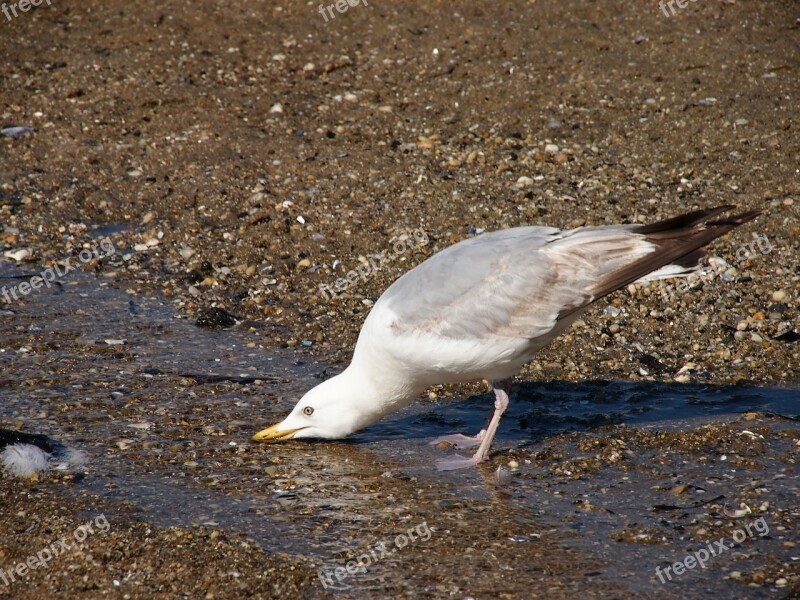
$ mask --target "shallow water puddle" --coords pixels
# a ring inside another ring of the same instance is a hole
[[[323,366],[298,363],[291,354],[258,347],[259,336],[243,330],[209,331],[180,318],[167,299],[135,297],[76,271],[58,287],[33,293],[0,311],[0,397],[2,425],[50,435],[85,451],[91,458],[89,474],[78,483],[106,498],[135,505],[148,521],[161,525],[217,527],[247,534],[268,549],[312,556],[333,568],[391,535],[428,524],[432,536],[350,582],[346,589],[371,590],[389,579],[412,590],[425,578],[452,578],[471,565],[459,563],[462,553],[492,576],[504,581],[508,572],[528,575],[502,584],[513,593],[530,585],[545,554],[554,557],[565,551],[592,582],[615,580],[632,593],[653,594],[654,568],[664,560],[681,559],[686,549],[668,533],[687,526],[687,515],[704,513],[704,502],[721,495],[734,504],[735,490],[767,472],[776,477],[765,484],[772,502],[791,502],[798,489],[798,477],[780,457],[790,449],[797,422],[775,417],[766,424],[776,436],[766,454],[759,455],[759,474],[715,456],[704,462],[683,449],[675,450],[675,463],[658,463],[665,450],[637,438],[648,433],[695,430],[705,423],[736,422],[738,436],[740,414],[750,411],[796,417],[799,411],[796,390],[636,382],[528,383],[516,386],[495,447],[500,457],[492,466],[464,472],[437,473],[433,462],[448,451],[428,445],[432,437],[457,432],[475,434],[488,419],[492,405],[491,393],[452,402],[417,402],[395,416],[339,442],[293,443],[264,446],[249,441],[253,433],[284,416],[306,389],[316,384]],[[571,469],[594,459],[593,439],[604,453],[611,438],[620,438],[622,462],[602,459],[578,478]],[[674,585],[737,586],[700,571]],[[695,487],[666,508],[662,486],[679,485],[685,480]],[[512,459],[520,464],[503,486],[496,486],[494,469]],[[22,271],[0,262],[0,284],[19,281]],[[435,548],[438,563],[408,566]],[[412,567],[419,580],[404,578]],[[776,531],[771,549],[782,542]]]

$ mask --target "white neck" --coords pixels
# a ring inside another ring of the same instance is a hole
[[[414,388],[402,372],[395,370],[391,364],[382,363],[365,353],[356,351],[350,365],[340,374],[326,382],[333,385],[336,393],[345,395],[347,403],[354,408],[358,415],[357,429],[361,429],[406,406],[423,390]]]

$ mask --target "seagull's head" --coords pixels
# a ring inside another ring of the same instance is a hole
[[[350,391],[340,375],[324,382],[307,392],[284,420],[259,432],[252,439],[256,441],[271,442],[289,439],[310,438],[332,439],[341,438],[372,423],[382,416],[374,410],[364,409],[369,405],[358,401],[358,392]]]

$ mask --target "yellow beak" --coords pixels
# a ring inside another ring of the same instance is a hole
[[[278,429],[282,423],[277,423],[255,434],[252,439],[255,441],[262,441],[267,443],[290,438],[303,427],[299,428],[283,430]]]

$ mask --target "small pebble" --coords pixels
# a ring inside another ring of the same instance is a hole
[[[23,126],[8,126],[0,129],[0,135],[8,137],[16,138],[26,133],[33,133],[34,129],[29,127]]]
[[[568,162],[569,158],[568,155],[562,152],[560,152],[555,155],[553,159],[555,163],[559,164],[563,164],[567,162]]]
[[[495,473],[495,482],[498,487],[504,486],[509,484],[512,480],[513,475],[510,471],[502,466],[499,466]]]
[[[25,260],[31,257],[31,252],[26,249],[22,249],[15,251],[7,251],[3,254],[6,258],[10,258],[18,262]]]

